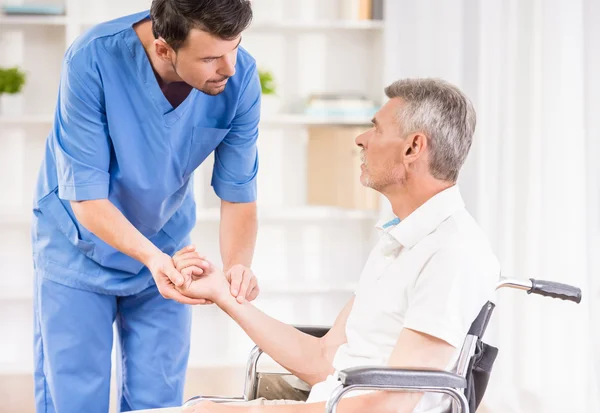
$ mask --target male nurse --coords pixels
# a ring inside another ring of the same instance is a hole
[[[190,344],[191,304],[207,303],[201,299],[188,299],[177,290],[195,274],[177,271],[172,256],[192,252],[189,235],[196,222],[192,172],[213,152],[212,187],[221,200],[220,244],[223,266],[238,302],[255,299],[259,289],[250,268],[257,232],[256,206],[257,144],[261,88],[254,59],[240,46],[241,34],[253,19],[249,0],[153,0],[150,11],[124,17],[94,27],[75,42],[65,55],[53,128],[48,137],[35,195],[32,235],[35,276],[35,391],[37,412],[107,413],[108,409],[114,322],[121,356],[117,359],[118,404],[121,411],[137,410],[181,405]]]

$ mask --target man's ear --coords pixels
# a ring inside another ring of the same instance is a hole
[[[424,153],[427,146],[427,139],[425,135],[421,133],[414,133],[407,136],[405,140],[404,151],[404,158],[407,163],[412,163],[419,159]]]

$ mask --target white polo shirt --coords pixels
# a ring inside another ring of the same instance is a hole
[[[458,187],[454,186],[434,196],[401,222],[397,219],[377,225],[382,234],[364,266],[346,327],[347,343],[340,346],[332,362],[336,371],[362,366],[386,366],[403,328],[409,328],[442,339],[457,349],[447,368],[450,372],[454,369],[464,340],[472,323],[485,303],[493,298],[500,271],[499,264],[485,235],[465,208]],[[414,412],[443,411],[448,399],[436,394],[425,394]],[[325,401],[338,383],[333,375],[325,381],[313,386],[308,402]]]

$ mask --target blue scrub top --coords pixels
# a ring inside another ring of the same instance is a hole
[[[108,198],[136,228],[164,252],[172,254],[190,242],[189,235],[195,224],[196,208],[193,192],[192,173],[214,150],[215,157],[211,184],[220,199],[232,202],[251,202],[256,200],[256,179],[258,167],[257,142],[261,91],[255,60],[240,46],[235,75],[230,78],[224,91],[216,96],[209,96],[194,88],[184,102],[174,109],[161,91],[144,49],[132,26],[148,16],[147,11],[98,25],[78,39],[67,51],[64,61],[53,128],[48,137],[35,193],[32,237],[35,270],[51,280],[85,290],[118,295],[136,294],[154,283],[150,273],[142,264],[111,247],[82,226],[75,217],[68,201]]]

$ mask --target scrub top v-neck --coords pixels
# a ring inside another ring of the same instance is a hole
[[[144,86],[144,91],[153,102],[159,114],[163,116],[166,124],[172,124],[178,120],[185,114],[186,110],[192,103],[199,92],[196,88],[192,90],[180,105],[174,108],[168,100],[161,89],[153,69],[149,62],[146,52],[133,27],[122,32],[123,39],[129,47],[130,53],[140,77],[139,80]]]
[[[230,78],[224,91],[215,97],[193,89],[175,109],[161,89],[142,44],[133,28],[134,24],[148,17],[147,11],[96,26],[76,41],[67,51],[64,61],[53,128],[47,139],[44,159],[40,171],[34,199],[33,251],[35,268],[51,280],[86,290],[118,295],[138,293],[153,283],[150,272],[141,263],[116,250],[90,232],[76,220],[69,202],[108,198],[139,231],[166,253],[171,254],[190,242],[189,235],[195,224],[196,212],[192,181],[193,171],[213,152],[214,164],[211,185],[221,199],[232,202],[252,202],[256,200],[256,179],[258,167],[257,141],[261,90],[254,59],[240,46],[238,53],[235,75]]]

